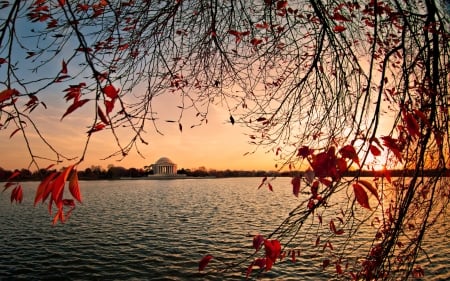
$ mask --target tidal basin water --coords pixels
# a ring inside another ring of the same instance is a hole
[[[207,275],[198,272],[198,261],[206,254],[211,254],[215,257],[210,263],[211,267],[252,253],[252,233],[269,234],[298,203],[299,199],[293,196],[289,178],[278,178],[273,183],[275,192],[269,192],[266,187],[257,190],[261,178],[232,178],[224,179],[142,180],[100,181],[80,182],[84,203],[76,207],[67,223],[63,225],[59,224],[53,227],[45,205],[32,206],[37,182],[24,183],[24,202],[20,205],[10,204],[8,191],[0,196],[0,280],[224,280],[245,280],[245,263],[236,273]],[[430,234],[424,246],[431,261],[425,261],[425,276],[422,280],[450,280],[450,228],[445,219],[437,230]],[[288,261],[277,263],[273,270],[258,276],[257,280],[332,280],[334,275],[334,270],[325,271],[321,270],[322,260],[306,253],[300,255],[295,263]]]

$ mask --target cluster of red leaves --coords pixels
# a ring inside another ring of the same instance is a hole
[[[15,200],[16,203],[22,203],[23,197],[23,193],[22,186],[17,182],[13,181],[16,177],[20,175],[20,173],[19,171],[15,171],[7,180],[4,186],[4,188],[2,192],[6,191],[8,188],[13,187],[10,198],[12,204]]]
[[[282,250],[281,244],[278,240],[274,239],[267,239],[262,236],[258,234],[253,237],[253,246],[256,254],[264,246],[264,256],[254,259],[250,264],[247,269],[246,274],[247,279],[252,272],[255,266],[261,270],[268,271],[272,269],[273,265],[278,258],[281,262],[285,257],[290,257],[292,262],[296,262],[297,257],[301,254],[299,249]]]
[[[19,92],[15,89],[6,89],[0,92],[0,109],[5,106],[4,102],[14,97],[19,95]]]
[[[174,91],[179,90],[187,86],[188,84],[188,82],[186,78],[181,74],[175,74],[170,77],[170,87],[173,89],[170,91]]]
[[[15,89],[6,89],[0,92],[0,110],[1,110],[6,107],[13,105],[17,100],[17,96],[19,96],[19,92]]]
[[[97,122],[88,132],[88,134],[91,134],[98,131],[103,130],[106,126],[110,124],[109,115],[112,111],[113,111],[116,100],[118,99],[120,90],[115,88],[113,85],[110,84],[101,89],[104,95],[104,103],[106,111],[106,113],[102,110],[100,106],[97,106],[97,115],[101,122]]]
[[[100,121],[93,126],[87,133],[90,134],[101,130],[111,123],[110,122],[108,116],[113,111],[116,100],[119,98],[119,94],[120,90],[115,88],[113,85],[108,85],[101,89],[104,96],[104,102],[106,113],[102,110],[100,106],[97,106],[97,114]],[[61,120],[66,116],[90,101],[89,99],[81,99],[82,95],[82,89],[87,85],[83,82],[76,85],[71,85],[63,91],[67,92],[65,96],[66,101],[74,100],[68,108],[62,117]]]
[[[258,234],[253,237],[253,248],[255,249],[255,253],[259,251],[264,246],[264,257],[258,258],[251,262],[247,270],[246,276],[249,277],[252,272],[254,266],[258,266],[261,270],[270,271],[277,259],[283,259],[281,258],[287,254],[282,252],[281,244],[278,240],[274,239],[267,239],[262,236]],[[199,271],[203,271],[214,256],[208,254],[201,259],[199,263]],[[295,261],[296,253],[298,254],[298,251],[290,251],[293,260]]]
[[[82,199],[79,186],[77,170],[75,165],[72,165],[59,172],[55,171],[51,173],[42,181],[38,187],[34,201],[34,205],[40,202],[44,203],[48,198],[48,211],[52,216],[53,204],[56,206],[56,213],[53,218],[53,226],[59,221],[63,223],[69,218],[71,213],[75,207],[75,200],[81,203]],[[66,182],[68,182],[68,189],[73,198],[74,199],[67,199],[63,198]],[[64,207],[70,208],[64,213]]]
[[[88,99],[81,99],[82,95],[82,91],[81,93],[82,88],[86,86],[86,84],[82,82],[77,85],[71,85],[63,91],[68,93],[63,97],[68,101],[73,100],[72,104],[68,107],[66,111],[61,118],[61,120],[66,116],[71,113],[85,104],[90,100]]]
[[[331,186],[332,182],[341,178],[344,172],[346,172],[349,166],[352,162],[360,166],[359,158],[355,148],[351,145],[344,145],[336,154],[336,150],[334,147],[330,147],[327,151],[315,154],[313,149],[305,146],[301,147],[298,151],[297,156],[307,159],[310,164],[312,170],[307,171],[305,174],[306,181],[311,185],[311,196],[308,208],[313,209],[316,203],[315,200],[321,201],[321,198],[318,191],[320,183],[326,186]],[[374,195],[380,201],[377,189],[370,182],[363,180],[358,180],[353,185],[353,189],[356,201],[364,208],[371,209],[369,203],[369,199],[367,191]],[[293,187],[293,192],[296,197],[298,197],[300,191],[301,177],[294,177],[291,182]],[[381,154],[377,146],[373,145],[370,145],[370,149],[373,155],[377,156]],[[315,176],[319,179],[314,180]],[[336,233],[339,231],[333,231]]]
[[[0,92],[0,110],[5,107],[10,106],[16,103],[20,94],[16,89],[6,89]],[[30,94],[29,96],[28,94],[29,100],[25,103],[25,107],[24,111],[29,111],[30,113],[40,104],[41,104],[45,107],[46,107],[45,103],[39,101],[39,100],[36,95],[32,94]],[[12,133],[10,137],[12,137]]]
[[[347,160],[350,160],[360,166],[359,159],[357,153],[355,149],[352,145],[346,145],[338,151],[340,155],[336,154],[336,149],[332,146],[326,151],[315,154],[313,149],[305,146],[301,147],[298,151],[297,156],[307,159],[316,177],[321,178],[331,178],[333,181],[341,178],[342,174],[347,171],[348,167]]]
[[[50,9],[49,4],[48,6],[48,1],[44,0],[35,0],[29,9],[29,13],[27,15],[31,22],[44,22],[51,18]]]

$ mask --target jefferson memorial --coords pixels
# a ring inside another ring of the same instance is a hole
[[[155,163],[150,165],[153,171],[153,175],[158,176],[176,176],[177,174],[177,166],[173,161],[166,157],[162,157],[155,162]]]

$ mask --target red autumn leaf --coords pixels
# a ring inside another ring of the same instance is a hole
[[[104,100],[104,103],[106,108],[106,112],[107,114],[111,113],[114,107],[115,100],[110,101],[108,100]]]
[[[200,260],[199,265],[199,271],[203,271],[206,267],[210,261],[213,257],[212,255],[206,255]]]
[[[100,119],[104,124],[108,125],[110,124],[109,121],[106,116],[103,112],[99,106],[97,108],[97,112]]]
[[[63,74],[67,74],[68,70],[67,69],[67,65],[65,61],[63,59],[62,64],[62,68],[61,73]]]
[[[89,101],[89,99],[85,99],[83,100],[79,100],[74,102],[67,110],[61,118],[61,120],[66,116],[71,113],[77,109],[82,106]]]
[[[376,156],[380,156],[381,154],[381,150],[377,147],[374,145],[370,144],[369,147],[370,151],[372,154],[372,155]]]
[[[267,239],[264,241],[265,251],[266,261],[266,265],[265,270],[268,271],[270,270],[278,257],[280,256],[281,252],[281,245],[279,241],[277,240],[271,240]]]
[[[253,37],[250,41],[251,44],[256,47],[258,45],[262,43],[263,41],[262,39],[254,38]]]
[[[31,51],[27,52],[27,54],[26,59],[30,58],[36,55],[36,53],[34,52],[29,52]]]
[[[250,34],[250,32],[248,31],[241,32],[234,30],[229,30],[228,33],[235,36],[236,38],[235,37],[235,42],[238,43],[241,41],[243,36],[246,36]]]
[[[324,178],[319,178],[320,183],[321,183],[326,186],[329,187],[332,185],[332,181],[328,179]]]
[[[266,263],[266,258],[257,258],[253,263],[254,265],[259,267],[261,269],[265,267]]]
[[[359,158],[357,153],[355,149],[352,145],[347,145],[343,147],[339,150],[339,152],[343,158],[351,159],[354,162],[359,166],[360,166]]]
[[[297,156],[300,157],[306,158],[314,152],[314,150],[309,148],[310,147],[304,146],[302,146],[302,147],[298,149],[298,151]]]
[[[5,58],[0,58],[0,65],[8,62],[7,61]]]
[[[45,201],[48,195],[48,194],[51,190],[51,188],[49,188],[49,186],[51,182],[58,174],[57,172],[52,172],[54,173],[49,174],[39,185],[37,189],[34,202],[34,207],[40,201]]]
[[[93,51],[91,48],[81,47],[74,49],[77,51],[89,53]]]
[[[10,98],[14,96],[20,95],[19,94],[19,92],[15,89],[6,89],[0,92],[0,103],[1,103]]]
[[[340,275],[344,274],[343,273],[342,267],[341,267],[340,263],[336,263],[336,273]]]
[[[12,186],[17,185],[17,183],[15,182],[6,182],[4,186],[4,190],[1,192],[3,192],[7,189]]]
[[[295,250],[292,250],[291,254],[291,258],[292,262],[294,262],[295,264],[296,260],[296,254]]]
[[[420,127],[417,121],[412,114],[408,113],[406,115],[405,113],[404,119],[408,133],[414,138],[417,136],[420,136]]]
[[[329,259],[325,259],[324,261],[323,259],[322,268],[324,269],[330,265],[330,260]]]
[[[106,125],[102,123],[98,123],[93,127],[86,133],[91,134],[93,133],[96,132],[103,130],[106,126]]]
[[[341,229],[337,230],[336,228],[333,220],[330,220],[329,226],[331,231],[335,234],[338,235],[342,235],[344,232],[345,231]]]
[[[72,100],[71,99],[75,102],[79,100],[81,96],[81,91],[82,85],[70,85],[69,88],[68,88],[63,91],[68,93],[63,97],[67,100],[66,101]]]
[[[23,197],[23,193],[21,185],[17,185],[13,190],[11,194],[11,204],[14,201],[16,201],[16,203],[22,203]]]
[[[84,12],[88,11],[90,6],[87,4],[78,4],[77,6],[77,10],[80,11],[84,11]]]
[[[264,177],[261,182],[259,186],[258,187],[259,190],[264,184],[267,180],[267,177]]]
[[[15,129],[10,135],[9,138],[12,138],[15,134],[21,130],[21,128],[19,128]]]
[[[338,12],[334,12],[334,15],[330,18],[337,21],[349,22],[352,21]]]
[[[362,185],[363,186],[375,196],[380,203],[380,199],[379,196],[378,191],[369,181],[363,180],[358,180],[357,183]]]
[[[262,22],[264,23],[257,23],[255,24],[255,28],[260,29],[267,29],[269,28],[269,24],[266,22]]]
[[[331,231],[334,233],[336,232],[336,228],[333,220],[330,220],[329,226]]]
[[[346,30],[347,29],[343,26],[337,25],[339,26],[335,26],[333,29],[334,32],[339,33],[340,33]]]
[[[78,174],[76,169],[74,168],[72,172],[72,174],[69,181],[69,190],[72,195],[77,201],[81,203],[82,202],[82,198],[81,193],[79,187]]]
[[[276,150],[276,156],[278,156],[280,154],[281,150],[281,149],[279,146]]]
[[[30,113],[38,103],[39,102],[38,98],[34,95],[29,95],[29,101],[25,104],[26,108],[25,110],[29,110],[30,108]]]
[[[265,240],[263,236],[259,234],[258,234],[253,237],[253,243],[252,241],[253,249],[254,247],[256,251],[258,251],[264,243],[264,239]]]
[[[17,170],[12,173],[14,174],[10,174],[12,175],[8,177],[7,181],[10,181],[20,175],[20,171]]]
[[[64,206],[75,207],[75,203],[73,199],[65,199],[63,200],[62,201],[62,202]]]
[[[62,208],[62,198],[63,194],[64,186],[70,173],[74,167],[74,165],[72,165],[66,168],[60,173],[59,173],[57,177],[48,184],[47,188],[50,189],[51,195],[51,200],[49,204],[49,212],[51,212],[51,202],[55,202],[56,206],[60,209]]]
[[[52,223],[54,226],[58,221],[59,220],[63,223],[65,221],[63,212],[62,208],[59,208],[57,213],[54,217]]]
[[[319,182],[320,181],[314,181],[314,182],[311,186],[311,190],[312,198],[314,199],[318,198]]]
[[[336,156],[334,147],[330,147],[326,152],[322,152],[312,156],[311,166],[314,172],[316,177],[320,178],[329,177],[335,178],[339,178],[339,174],[336,165],[337,158]]]
[[[288,1],[284,0],[280,0],[282,1],[278,1],[276,7],[277,10],[285,9],[287,7]]]
[[[412,271],[412,276],[415,278],[423,278],[425,275],[425,273],[423,269],[420,265],[417,265]]]
[[[324,251],[327,247],[331,250],[332,250],[333,252],[334,248],[330,241],[327,241],[323,246],[322,250]]]
[[[118,51],[124,51],[129,48],[129,44],[127,43],[123,44],[118,46]]]
[[[48,170],[54,166],[56,164],[51,164],[44,169],[47,170]]]
[[[355,197],[357,201],[361,206],[370,210],[371,209],[369,203],[368,196],[363,187],[357,183],[354,183],[353,186]]]
[[[52,188],[51,192],[52,198],[51,196],[52,201],[56,203],[57,205],[62,202],[63,191],[64,187],[69,175],[74,167],[74,165],[70,165],[72,166],[67,167],[64,171],[60,173],[52,183]]]
[[[14,201],[16,201],[16,203],[22,203],[23,197],[23,193],[21,185],[17,185],[13,190],[11,194],[11,204]]]
[[[307,206],[307,208],[311,210],[312,209],[315,207],[315,203],[313,199],[311,198],[308,203]]]
[[[391,176],[390,171],[385,167],[387,166],[383,166],[383,170],[382,171],[383,175],[389,183],[393,183],[391,181]]]
[[[401,150],[398,144],[397,145],[397,140],[389,136],[384,136],[380,138],[384,141],[383,142],[384,146],[388,148],[391,152],[392,151],[399,161],[402,162],[402,159]]]
[[[113,100],[117,98],[118,96],[119,90],[117,89],[112,85],[106,85],[102,90],[105,94],[107,96]]]
[[[293,194],[297,197],[298,197],[300,189],[301,184],[301,180],[300,177],[297,176],[292,178],[291,183],[293,187]]]

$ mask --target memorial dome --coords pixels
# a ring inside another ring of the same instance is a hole
[[[161,157],[161,158],[157,160],[155,164],[160,165],[171,165],[176,164],[173,161],[166,157]]]
[[[153,164],[151,166],[154,175],[168,175],[172,176],[177,174],[177,164],[173,162],[173,161],[166,157],[162,157],[159,159]]]

